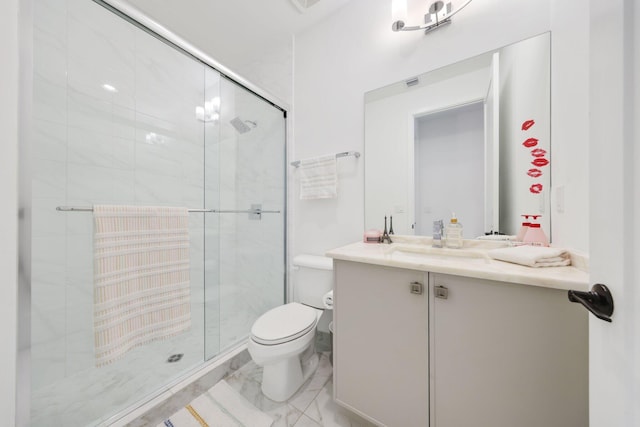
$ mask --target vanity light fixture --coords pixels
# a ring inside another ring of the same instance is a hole
[[[451,18],[468,4],[472,0],[447,0],[443,1],[439,0],[432,2],[424,14],[424,24],[413,26],[406,26],[405,21],[407,17],[407,0],[392,0],[392,20],[393,18],[392,30],[396,32],[403,31],[425,30],[425,34],[447,24],[451,24]]]

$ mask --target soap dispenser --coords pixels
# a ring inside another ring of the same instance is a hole
[[[541,227],[540,223],[530,222],[528,229],[524,236],[523,241],[526,244],[534,246],[549,246],[548,239]],[[535,222],[541,215],[531,215],[531,216]]]
[[[462,234],[463,228],[462,224],[458,222],[456,215],[453,212],[450,220],[445,229],[445,241],[446,247],[451,248],[463,248],[463,239]]]
[[[520,216],[524,217],[524,221],[522,222],[521,227],[515,239],[515,241],[520,242],[522,242],[527,231],[528,231],[530,224],[529,217],[532,215],[522,215]]]

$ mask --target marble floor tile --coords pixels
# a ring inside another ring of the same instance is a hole
[[[257,408],[275,419],[272,427],[376,427],[371,423],[336,404],[333,400],[332,366],[329,359],[330,352],[319,353],[319,366],[309,380],[286,402],[275,402],[265,397],[261,391],[262,368],[246,358],[248,352],[243,352],[245,357],[226,367],[226,382]],[[126,427],[140,427],[146,425],[156,425],[212,386],[212,382],[221,380],[220,373],[186,387],[184,392],[180,397],[176,394],[153,410],[139,418],[136,422],[131,423]],[[246,361],[241,367],[239,361]]]
[[[343,408],[333,401],[333,381],[330,379],[304,413],[304,414],[323,427],[376,427],[374,424]]]
[[[320,427],[320,425],[309,417],[303,414],[299,419],[294,426],[295,427]]]
[[[272,401],[264,396],[261,391],[262,369],[252,361],[243,366],[226,379],[231,386],[259,409],[273,417],[275,421],[272,427],[303,427],[310,426],[369,427],[373,425],[335,404],[332,397],[332,366],[329,359],[329,351],[320,354],[318,367],[313,375],[288,401],[280,403]]]
[[[290,398],[289,403],[301,411],[304,412],[312,401],[316,398],[332,375],[332,368],[327,354],[324,353],[320,355],[318,367],[312,376],[295,395]]]
[[[275,402],[269,399],[262,394],[261,388],[262,368],[251,361],[237,371],[226,379],[227,383],[235,390],[237,391],[258,409],[271,416],[274,420],[273,427],[293,427],[301,416],[303,412],[298,409],[287,402]]]

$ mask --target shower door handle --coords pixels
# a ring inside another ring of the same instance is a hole
[[[218,213],[247,213],[251,214],[255,213],[259,214],[266,213],[281,213],[281,211],[277,210],[265,210],[259,209],[237,210],[216,210],[214,209],[209,212]]]
[[[261,220],[261,215],[264,213],[281,213],[280,210],[261,210],[261,204],[252,204],[250,209],[244,210],[216,210],[214,209],[210,212],[219,213],[247,213],[250,220]]]

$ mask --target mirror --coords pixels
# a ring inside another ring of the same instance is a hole
[[[439,69],[365,93],[365,229],[382,229],[385,216],[392,216],[395,234],[431,235],[433,221],[443,219],[446,225],[453,211],[464,227],[464,238],[474,238],[490,233],[516,235],[522,223],[521,214],[542,215],[538,220],[548,236],[550,231],[550,34],[546,33]]]

